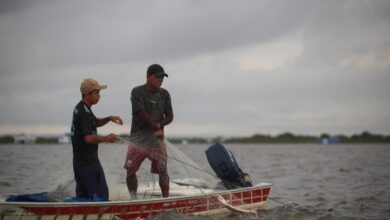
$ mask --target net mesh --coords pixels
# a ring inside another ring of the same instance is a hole
[[[208,193],[215,189],[222,189],[221,186],[220,181],[214,174],[204,170],[189,157],[186,155],[173,144],[166,139],[162,144],[167,148],[167,158],[168,170],[170,181],[170,195],[174,196],[187,195],[193,195],[203,193]],[[137,173],[138,183],[138,199],[143,199],[161,197],[161,190],[159,184],[159,175],[150,173],[150,161],[146,158],[141,165]],[[48,193],[50,201],[63,201],[66,197],[75,197],[75,189],[76,185],[74,179],[69,179],[58,185],[53,190]],[[110,200],[127,200],[131,199],[126,184],[122,182],[123,183],[116,183],[109,186],[110,196]],[[118,139],[124,144],[133,144],[130,140],[122,138]]]

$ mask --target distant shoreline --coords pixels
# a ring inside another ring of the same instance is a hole
[[[316,143],[321,144],[345,144],[352,143],[350,144],[359,143],[390,143],[390,135],[375,134],[365,131],[359,134],[347,135],[340,134],[336,135],[331,135],[324,133],[319,136],[307,135],[297,135],[287,132],[275,136],[263,134],[257,134],[247,137],[220,137],[222,136],[208,138],[202,137],[167,137],[171,142],[176,144],[197,143],[203,144],[204,143],[233,143],[250,144],[254,143],[275,144],[303,143],[312,144]],[[0,144],[53,144],[70,143],[70,135],[68,134],[53,136],[40,136],[38,135],[34,136],[22,134],[20,135],[0,135]],[[129,138],[129,134],[121,134],[121,138]]]
[[[375,134],[365,131],[359,134],[354,134],[349,136],[340,134],[338,135],[331,135],[324,133],[319,136],[307,135],[295,135],[288,132],[273,136],[269,135],[259,134],[255,134],[251,136],[247,137],[231,138],[222,137],[208,138],[175,138],[169,139],[174,143],[181,143],[186,141],[189,143],[211,143],[215,142],[224,143],[239,143],[243,144],[247,143],[249,144],[253,143],[276,144],[280,144],[287,143],[285,144],[296,143],[304,143],[311,144],[315,143],[322,144],[331,144],[364,143],[390,143],[390,135]]]

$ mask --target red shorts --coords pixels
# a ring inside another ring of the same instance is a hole
[[[124,167],[127,171],[133,173],[137,172],[145,158],[148,158],[151,162],[152,163],[151,170],[152,173],[167,173],[167,152],[165,147],[139,147],[133,144],[129,144],[128,149],[128,150],[125,162]]]

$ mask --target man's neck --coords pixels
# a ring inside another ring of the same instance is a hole
[[[90,108],[91,108],[92,104],[86,99],[84,98],[83,97],[82,102]]]
[[[146,85],[146,89],[149,91],[153,91],[154,92],[159,90],[160,88],[153,87],[153,86],[147,83]]]

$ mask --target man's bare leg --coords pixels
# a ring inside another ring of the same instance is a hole
[[[134,173],[127,172],[127,174],[126,181],[130,196],[132,200],[136,200],[137,198],[137,194],[138,182],[136,174]]]
[[[162,192],[162,196],[164,197],[168,197],[169,195],[169,178],[168,173],[160,173],[159,176],[159,184]]]

